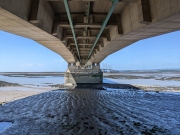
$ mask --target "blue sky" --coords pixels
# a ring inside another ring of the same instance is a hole
[[[111,65],[112,68],[118,70],[140,70],[157,69],[161,69],[180,68],[180,31],[171,33],[151,38],[139,41],[119,51],[114,53],[106,58],[101,64],[101,67],[104,68],[103,64],[104,65]],[[0,72],[44,72],[66,71],[67,67],[67,64],[60,55],[57,54],[48,49],[32,40],[26,38],[11,34],[6,32],[0,31]]]

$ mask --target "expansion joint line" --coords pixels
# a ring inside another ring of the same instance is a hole
[[[104,29],[107,24],[108,21],[116,6],[119,0],[113,0],[113,3],[104,21],[102,26],[101,27],[101,28],[96,38],[90,51],[88,55],[88,57],[86,61],[86,63],[87,63],[96,45]]]
[[[75,43],[78,54],[80,64],[81,62],[81,60],[79,51],[78,44],[76,39],[76,35],[74,29],[72,19],[71,17],[69,8],[67,0],[63,0],[64,2],[65,7],[68,18],[70,25],[73,36]]]

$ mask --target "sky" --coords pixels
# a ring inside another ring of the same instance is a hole
[[[175,69],[180,68],[180,31],[174,32],[155,37],[150,38],[139,41],[133,44],[110,55],[101,62],[101,68],[110,67],[115,70],[140,70],[163,69]],[[67,71],[67,62],[58,54],[50,50],[38,43],[32,40],[2,31],[0,31],[0,72],[52,72]]]

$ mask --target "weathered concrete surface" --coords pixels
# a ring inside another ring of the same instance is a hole
[[[98,65],[95,66],[95,65],[88,69],[77,69],[75,65],[70,65],[69,63],[68,68],[68,69],[65,74],[65,84],[69,84],[69,83],[74,85],[81,84],[99,84],[103,83],[103,73],[100,69],[100,66]]]
[[[53,27],[54,13],[49,4],[43,0],[40,0],[39,2],[39,6],[38,10],[37,19],[39,23],[39,27],[44,30],[48,32],[49,33],[51,33]]]
[[[98,84],[96,83],[100,84],[103,83],[103,72],[95,73],[87,73],[89,72],[85,73],[76,73],[66,72],[65,75],[65,84],[66,84],[70,83],[74,85],[79,84],[83,83],[82,84],[86,83],[87,85],[87,83],[92,84]]]
[[[41,29],[32,24],[9,12],[1,8],[2,4],[2,1],[0,1],[0,31],[1,30],[8,32],[31,39],[41,44],[46,47],[62,56],[66,61],[70,63],[74,63],[75,61],[75,59],[73,55],[59,39],[55,37]],[[19,9],[19,11],[18,13],[22,11],[17,7],[20,5],[17,5],[18,2],[15,3],[17,4],[13,3],[18,6],[15,8]],[[26,14],[18,15],[22,17]],[[9,4],[8,2],[7,4]]]
[[[97,44],[94,49],[87,65],[91,65],[93,63],[99,63],[109,55],[139,40],[175,31],[180,30],[180,0],[121,0],[116,6]],[[64,5],[63,0],[15,0],[0,0],[0,29],[12,33],[32,39],[59,54],[69,63],[76,63],[77,61],[78,55],[72,34]],[[74,29],[76,34],[81,61],[81,65],[85,65],[89,53],[104,20],[112,4],[112,2],[108,0],[92,0],[91,5],[89,19],[85,17],[87,1],[77,0],[68,1],[74,25]]]
[[[0,7],[12,13],[25,20],[28,21],[30,9],[31,0],[18,0],[18,3],[17,1],[9,0],[0,0]]]
[[[141,0],[139,0],[138,3],[128,3],[127,5],[122,12],[121,15],[122,24],[124,33],[122,35],[114,34],[116,35],[114,39],[110,42],[106,42],[104,47],[92,57],[93,62],[100,62],[109,55],[139,40],[171,32],[175,31],[180,30],[180,0],[149,0],[150,4],[150,8],[152,21],[146,24],[142,23],[139,22],[142,22],[142,13],[143,15],[142,9]]]
[[[64,76],[65,78],[65,84],[71,84],[77,86],[79,84],[102,84],[103,82],[103,73],[100,69],[100,65],[98,64],[94,64],[94,62],[90,68],[90,66],[84,69],[78,68],[76,65],[68,64],[68,69],[65,74]]]

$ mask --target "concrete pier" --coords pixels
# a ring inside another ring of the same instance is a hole
[[[99,64],[90,66],[86,68],[83,69],[79,67],[74,66],[69,64],[68,67],[68,69],[65,74],[65,84],[67,84],[71,83],[72,85],[83,84],[101,84],[103,81],[103,73],[100,69],[100,68]]]

